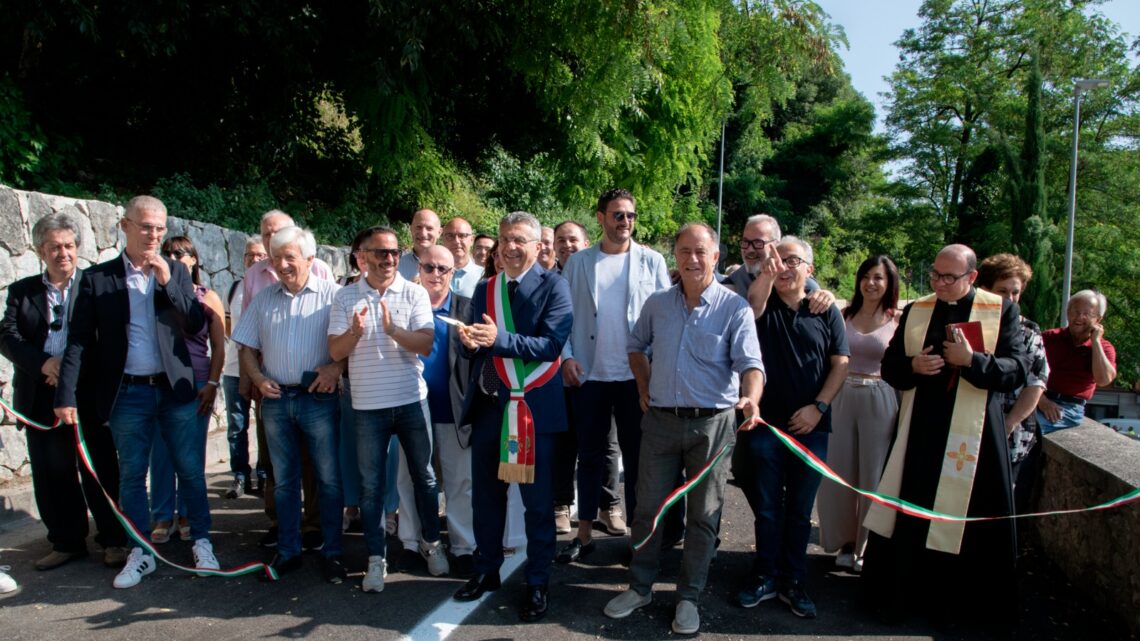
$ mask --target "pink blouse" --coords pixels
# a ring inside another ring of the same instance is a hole
[[[845,320],[845,326],[851,355],[849,360],[848,373],[852,375],[880,376],[881,361],[889,342],[898,326],[897,316],[871,333],[864,334],[855,329],[850,318]]]

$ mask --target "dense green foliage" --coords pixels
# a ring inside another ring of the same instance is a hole
[[[919,27],[901,34],[883,136],[874,134],[875,110],[851,85],[836,54],[844,33],[810,0],[480,0],[473,2],[374,0],[335,2],[228,0],[202,4],[183,0],[42,3],[11,0],[0,23],[0,181],[21,188],[121,201],[135,192],[154,192],[179,215],[249,230],[270,206],[288,210],[326,242],[345,242],[363,225],[386,221],[400,226],[421,206],[470,219],[478,230],[490,230],[504,212],[524,208],[550,224],[571,217],[592,225],[594,198],[605,188],[622,185],[639,196],[639,237],[650,243],[664,243],[682,222],[701,219],[715,224],[721,197],[726,262],[739,261],[737,242],[745,217],[764,210],[815,244],[817,277],[842,299],[851,296],[855,266],[874,252],[893,256],[903,273],[905,298],[929,291],[925,276],[937,248],[954,240],[972,244],[981,255],[1016,250],[1037,271],[1024,308],[1047,327],[1059,318],[1073,77],[1110,77],[1113,88],[1084,95],[1074,289],[1095,285],[1109,295],[1108,333],[1121,349],[1123,379],[1135,379],[1140,342],[1124,331],[1139,322],[1140,255],[1139,74],[1119,29],[1096,12],[1096,0],[926,0]],[[725,150],[724,192],[718,189],[721,142]]]

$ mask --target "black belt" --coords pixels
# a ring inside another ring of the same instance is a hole
[[[301,395],[310,393],[308,386],[299,384],[297,385],[280,385],[279,387],[282,392],[292,395]]]
[[[1044,395],[1051,400],[1056,401],[1083,406],[1086,404],[1086,400],[1081,398],[1057,393],[1047,390]]]
[[[122,383],[129,384],[155,386],[168,385],[168,376],[164,373],[158,373],[149,375],[140,375],[124,374],[122,378]]]
[[[714,416],[726,410],[728,408],[711,408],[689,407],[655,407],[655,409],[674,415],[680,418],[705,418]]]

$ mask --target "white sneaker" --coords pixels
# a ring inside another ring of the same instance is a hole
[[[207,538],[202,538],[195,541],[194,545],[192,550],[196,568],[207,570],[220,570],[220,565],[214,554],[211,542]],[[209,576],[200,572],[199,576]]]
[[[6,572],[12,568],[6,566],[0,566],[0,594],[5,594],[14,592],[19,589],[19,584]]]
[[[687,600],[682,600],[678,602],[675,611],[675,617],[671,626],[674,633],[687,635],[696,633],[699,629],[700,621],[698,608],[694,602]]]
[[[383,591],[384,587],[384,582],[387,572],[386,562],[384,557],[378,555],[368,556],[368,567],[361,584],[361,588],[363,592],[379,593]]]
[[[430,543],[421,541],[419,546],[421,556],[426,560],[429,573],[433,576],[442,576],[449,573],[449,565],[446,554],[441,541],[437,541]]]
[[[144,552],[142,548],[136,547],[131,550],[124,567],[113,581],[113,587],[121,589],[137,586],[143,577],[155,571],[156,563],[153,556]]]
[[[632,589],[629,589],[616,597],[610,600],[604,608],[604,612],[606,616],[617,619],[629,616],[632,612],[641,607],[649,604],[652,600],[652,593],[642,595]]]

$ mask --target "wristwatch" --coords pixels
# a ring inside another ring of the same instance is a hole
[[[817,400],[814,404],[815,408],[822,414],[826,413],[830,407],[829,404],[823,401]]]

